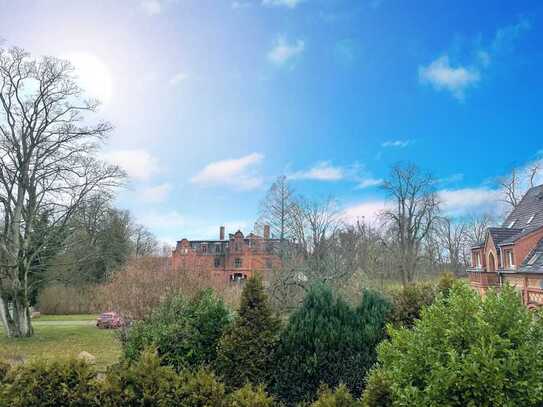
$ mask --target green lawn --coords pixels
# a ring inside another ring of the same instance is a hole
[[[33,320],[33,322],[52,321],[95,321],[98,315],[90,314],[75,314],[71,315],[42,315]]]
[[[96,368],[100,371],[104,371],[106,367],[116,362],[120,355],[120,347],[113,330],[100,330],[94,326],[95,315],[70,315],[68,316],[43,316],[33,321],[35,332],[34,337],[18,339],[8,338],[0,331],[0,358],[15,361],[26,360],[36,358],[54,359],[64,357],[76,356],[83,351],[89,352],[97,358]]]

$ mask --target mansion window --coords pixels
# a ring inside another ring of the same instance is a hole
[[[215,246],[215,251],[216,253],[220,253],[222,250],[221,251],[221,246],[222,245],[218,244],[216,245]]]
[[[512,250],[507,252],[509,264],[510,267],[514,267],[513,254]]]
[[[221,266],[221,259],[219,258],[215,258],[214,263],[215,268],[217,268]]]
[[[237,268],[241,268],[242,266],[242,262],[241,258],[236,258],[234,262],[235,267]]]

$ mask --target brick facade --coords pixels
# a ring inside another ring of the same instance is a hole
[[[225,239],[225,227],[220,227],[218,240],[195,240],[191,241],[184,239],[178,241],[175,249],[172,254],[172,267],[176,270],[194,271],[218,280],[233,282],[243,281],[256,273],[267,279],[271,271],[281,266],[281,261],[277,251],[280,241],[270,238],[269,226],[265,226],[263,236],[258,236],[252,233],[245,237],[241,231],[229,235],[228,239]]]
[[[485,240],[472,248],[471,268],[468,270],[471,286],[484,295],[489,288],[498,288],[507,283],[518,290],[525,304],[532,307],[538,307],[543,305],[543,185],[530,189],[519,203],[509,215],[501,227],[488,228]]]

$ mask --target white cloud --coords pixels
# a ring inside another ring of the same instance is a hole
[[[143,0],[140,2],[140,6],[143,11],[150,16],[159,15],[162,11],[162,5],[160,1],[158,0]]]
[[[138,192],[138,198],[144,202],[153,203],[161,203],[167,200],[172,188],[171,184],[167,183],[164,183],[159,185],[145,188]]]
[[[383,181],[383,179],[368,178],[366,179],[362,179],[359,183],[357,187],[360,189],[362,189],[374,187],[382,185]]]
[[[267,56],[269,61],[279,66],[282,66],[300,55],[304,52],[305,46],[305,42],[302,40],[298,40],[289,44],[288,40],[284,36],[280,36],[275,42],[272,49],[269,51]]]
[[[483,187],[476,188],[466,188],[454,190],[442,190],[437,193],[441,202],[441,208],[446,215],[453,216],[461,216],[473,213],[497,213],[500,207],[500,200],[502,196],[500,191]]]
[[[288,175],[288,178],[292,180],[307,180],[330,181],[337,181],[342,180],[345,176],[345,172],[343,168],[334,166],[328,162],[320,162],[313,167],[305,171],[299,171],[292,174]]]
[[[170,229],[173,227],[180,227],[185,225],[186,221],[184,217],[176,211],[170,211],[162,212],[154,211],[150,211],[137,217],[138,222],[150,228],[155,229]]]
[[[342,217],[346,222],[353,223],[359,220],[361,221],[363,220],[367,222],[374,223],[378,222],[380,214],[391,206],[390,203],[384,200],[369,200],[351,206],[345,209],[342,213]]]
[[[240,9],[247,8],[251,6],[251,3],[248,1],[233,1],[231,4],[232,9]]]
[[[517,41],[522,34],[527,31],[531,30],[532,26],[531,21],[525,18],[521,18],[516,24],[509,25],[501,28],[497,30],[494,40],[492,44],[492,49],[495,53],[499,53],[510,52],[514,49]]]
[[[389,148],[404,148],[411,144],[413,142],[410,140],[390,140],[383,143],[382,142],[382,147]]]
[[[176,74],[169,80],[169,84],[172,86],[176,86],[188,79],[188,75],[187,74],[183,72],[180,72]]]
[[[265,6],[281,6],[293,9],[305,0],[262,0],[262,4]]]
[[[437,59],[427,66],[419,66],[419,80],[423,83],[427,83],[431,85],[437,90],[449,90],[456,99],[463,100],[466,89],[476,84],[480,79],[479,71],[475,68],[462,66],[454,67],[450,65],[449,59],[446,55]]]
[[[192,183],[204,186],[228,186],[236,189],[245,190],[254,189],[260,187],[263,181],[261,176],[256,173],[255,167],[262,162],[264,155],[257,153],[253,153],[238,159],[231,159],[214,162],[207,165],[197,174],[190,179]]]
[[[122,150],[112,151],[101,154],[100,158],[111,164],[117,165],[125,171],[130,178],[141,180],[148,180],[159,172],[159,167],[158,160],[145,150],[143,149],[135,149],[131,150]]]

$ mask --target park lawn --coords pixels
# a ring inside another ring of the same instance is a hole
[[[33,320],[33,322],[52,321],[96,321],[98,314],[74,314],[72,315],[41,315]]]
[[[96,367],[98,371],[104,371],[110,365],[117,361],[121,353],[120,346],[113,330],[105,330],[96,328],[93,321],[96,316],[84,316],[84,318],[75,319],[70,316],[56,316],[52,318],[46,318],[42,317],[33,321],[35,333],[33,337],[17,339],[6,337],[4,333],[0,331],[0,358],[16,362],[39,358],[51,360],[77,356],[80,352],[85,351],[96,357]]]

